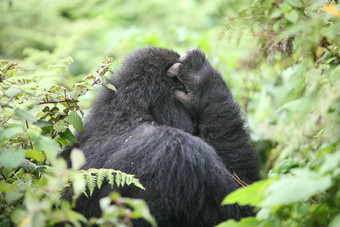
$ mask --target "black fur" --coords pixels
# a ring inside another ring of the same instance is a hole
[[[117,89],[117,93],[107,88],[103,89],[86,121],[84,133],[78,135],[79,144],[75,144],[61,154],[70,163],[69,153],[74,146],[84,151],[87,162],[83,168],[111,168],[136,175],[147,191],[141,190],[133,186],[118,188],[122,196],[145,199],[159,226],[212,226],[230,218],[238,220],[242,217],[253,215],[252,208],[235,205],[221,207],[221,202],[226,195],[240,187],[229,174],[235,172],[240,179],[247,183],[251,183],[259,179],[258,162],[244,127],[244,122],[241,118],[239,108],[219,73],[212,67],[202,52],[198,50],[189,51],[177,69],[178,76],[167,76],[167,70],[177,62],[180,56],[175,52],[158,48],[146,48],[137,51],[127,58],[121,70],[113,75],[111,82]],[[107,184],[100,190],[95,190],[94,195],[88,198],[84,197],[78,199],[76,209],[88,217],[100,215],[98,200],[112,192],[111,187]],[[190,100],[192,105],[188,105],[174,95],[176,90],[184,91],[194,89]],[[147,224],[139,219],[134,226],[142,226]],[[196,84],[193,78],[196,76],[200,78]],[[185,76],[191,74],[191,80]]]

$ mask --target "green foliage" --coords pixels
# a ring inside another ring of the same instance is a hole
[[[66,186],[72,184],[73,199],[77,199],[81,193],[86,193],[86,185],[91,195],[97,185],[99,189],[106,178],[111,186],[121,186],[133,184],[143,190],[143,186],[133,175],[110,169],[99,169],[79,170],[85,162],[85,158],[82,152],[75,148],[71,153],[72,168],[68,169],[65,160],[56,157],[62,145],[67,145],[71,142],[76,142],[72,130],[83,131],[82,117],[78,113],[84,114],[78,105],[79,99],[99,85],[105,85],[106,79],[111,63],[111,59],[107,59],[94,74],[86,76],[83,81],[74,85],[73,90],[69,90],[62,86],[58,85],[58,75],[68,68],[60,65],[49,67],[47,73],[39,73],[22,69],[16,64],[1,60],[0,67],[1,78],[0,85],[0,107],[1,111],[0,120],[0,166],[1,170],[0,181],[0,224],[9,227],[11,223],[20,226],[46,226],[61,222],[68,222],[75,226],[86,224],[115,225],[120,223],[124,226],[130,223],[132,218],[144,218],[154,224],[154,220],[145,204],[139,200],[125,200],[118,195],[114,196],[115,201],[122,199],[122,204],[107,205],[112,212],[105,211],[102,218],[95,220],[88,220],[80,214],[72,210],[71,202],[61,199]],[[111,201],[111,197],[105,197],[106,201]],[[55,82],[51,83],[50,78],[55,78]],[[119,210],[119,212],[112,214],[114,210]],[[128,209],[126,205],[130,206],[133,211]]]
[[[256,144],[262,144],[266,141],[262,155],[262,161],[269,178],[256,183],[246,188],[239,189],[225,198],[222,204],[251,204],[259,211],[256,218],[248,218],[238,223],[231,221],[225,222],[219,226],[316,226],[339,225],[340,199],[340,139],[339,135],[340,121],[339,109],[340,103],[340,65],[339,37],[340,23],[340,6],[338,1],[319,1],[261,0],[253,2],[252,7],[242,10],[232,19],[251,27],[251,32],[257,36],[258,45],[262,47],[257,52],[256,66],[248,71],[250,79],[256,81],[260,77],[261,84],[249,87],[250,91],[248,96],[244,99],[247,103],[246,110],[250,116],[250,126],[254,131],[253,136]]]
[[[224,200],[222,204],[251,204],[259,211],[256,218],[246,218],[238,222],[230,220],[219,226],[338,226],[340,222],[339,165],[340,132],[340,65],[340,8],[338,0],[235,0],[187,1],[175,0],[161,3],[156,0],[146,0],[142,3],[129,1],[73,1],[35,0],[15,1],[0,1],[0,59],[7,59],[0,61],[0,213],[0,224],[31,224],[42,223],[51,225],[56,222],[66,220],[77,226],[82,222],[104,225],[130,224],[128,220],[133,216],[125,210],[126,206],[139,210],[134,205],[117,202],[116,194],[106,198],[100,203],[104,213],[102,218],[86,220],[80,215],[71,210],[71,204],[60,200],[59,194],[67,182],[72,181],[72,190],[76,198],[88,188],[90,193],[105,181],[116,186],[126,182],[122,174],[109,170],[92,170],[85,173],[77,172],[85,161],[80,150],[72,151],[72,170],[66,169],[64,161],[55,158],[61,146],[76,142],[73,132],[83,130],[82,120],[93,98],[93,92],[102,85],[115,90],[107,81],[109,75],[127,53],[138,48],[153,45],[170,48],[182,53],[191,48],[199,47],[205,51],[209,59],[224,76],[234,96],[247,116],[252,139],[258,151],[264,180],[234,192]],[[153,223],[146,213],[147,209],[141,204],[143,217]],[[113,57],[100,64],[105,55]],[[89,71],[95,73],[85,76]]]
[[[106,177],[106,179],[111,186],[112,187],[113,187],[115,183],[118,187],[123,187],[126,183],[126,185],[130,185],[132,184],[137,187],[143,190],[145,190],[145,189],[141,184],[138,179],[135,178],[134,175],[124,173],[120,171],[111,169],[96,169],[90,168],[92,169],[85,170],[81,170],[77,171],[75,177],[79,177],[77,175],[84,177],[87,186],[91,196],[96,186],[100,189],[105,179]]]
[[[143,218],[149,222],[153,227],[157,225],[156,221],[150,214],[149,210],[145,201],[140,199],[134,199],[124,198],[120,197],[118,193],[114,192],[109,196],[101,199],[99,203],[100,203],[100,207],[103,213],[102,218],[90,218],[90,225],[109,226],[117,226],[120,222],[125,224],[128,226],[132,225],[130,218],[136,219]],[[132,208],[133,212],[129,209],[127,209],[128,206]],[[110,204],[114,202],[115,205]]]

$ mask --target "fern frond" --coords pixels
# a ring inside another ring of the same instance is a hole
[[[137,187],[143,190],[146,190],[135,176],[131,174],[127,174],[118,170],[110,169],[106,169],[102,168],[100,169],[90,168],[92,169],[84,170],[80,170],[75,173],[79,174],[85,178],[85,181],[90,193],[89,192],[90,196],[92,195],[96,186],[100,189],[106,178],[107,181],[111,186],[112,189],[114,184],[115,184],[119,187],[123,187],[124,185],[128,185],[128,186],[132,184]],[[85,189],[84,193],[87,197],[86,191]]]
[[[98,171],[97,176],[97,187],[100,189],[105,178],[107,174],[106,171]]]
[[[113,188],[114,180],[114,175],[111,173],[114,171],[107,171],[106,174],[106,178],[108,181],[108,182],[111,186],[111,188]]]
[[[121,184],[122,174],[117,172],[116,173],[115,181],[118,187],[120,187]]]

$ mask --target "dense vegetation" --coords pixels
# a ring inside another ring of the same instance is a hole
[[[95,187],[100,187],[103,181],[109,181],[113,185],[129,184],[133,187],[144,188],[133,176],[111,170],[77,171],[85,160],[80,150],[74,150],[72,154],[72,169],[67,169],[65,161],[56,157],[62,146],[75,141],[74,131],[82,131],[82,120],[98,87],[105,86],[110,73],[115,71],[126,54],[138,48],[151,45],[165,47],[184,53],[188,49],[198,47],[204,50],[214,66],[221,71],[248,119],[249,128],[261,162],[262,181],[236,191],[227,197],[222,203],[252,204],[259,211],[256,217],[243,219],[240,223],[230,220],[219,226],[340,226],[340,32],[340,3],[336,0],[263,0],[166,1],[147,0],[142,2],[90,0],[86,1],[48,0],[0,1],[0,131],[0,225],[37,226],[51,225],[60,221],[67,221],[79,227],[80,222],[109,226],[131,225],[130,219],[142,217],[155,224],[143,201],[122,198],[116,193],[103,199],[100,204],[104,212],[102,217],[88,220],[71,209],[72,203],[60,200],[60,193],[71,180],[75,199],[87,186],[89,195]],[[135,208],[132,212],[126,206]]]

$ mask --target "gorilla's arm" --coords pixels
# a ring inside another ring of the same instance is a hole
[[[175,96],[190,112],[196,125],[196,134],[203,139],[215,149],[229,170],[236,173],[244,182],[250,183],[259,179],[258,172],[258,163],[252,146],[250,143],[249,137],[244,127],[244,122],[241,117],[239,107],[234,101],[231,93],[221,76],[210,64],[203,53],[199,50],[190,50],[179,58],[177,62],[167,72],[168,76],[173,77],[177,77],[185,85],[187,92],[179,91],[175,91]]]

